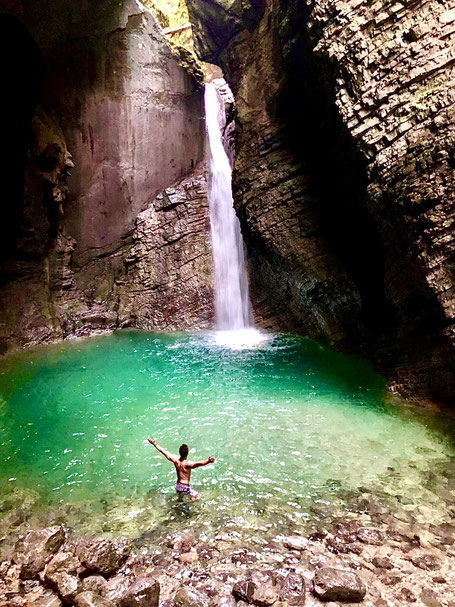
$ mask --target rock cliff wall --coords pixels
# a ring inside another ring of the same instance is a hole
[[[235,93],[238,113],[234,172],[236,205],[248,247],[257,316],[264,325],[286,327],[318,339],[328,339],[335,348],[367,354],[389,379],[390,386],[404,394],[450,401],[455,387],[454,356],[454,186],[455,9],[449,1],[412,0],[408,1],[266,0],[265,4],[224,2],[189,0],[190,16],[197,31],[195,39],[201,58],[221,64]]]
[[[10,241],[2,250],[0,273],[0,339],[4,348],[108,328],[131,325],[152,328],[179,328],[207,326],[211,317],[211,279],[207,201],[202,187],[205,177],[199,166],[204,152],[203,96],[201,86],[170,52],[154,16],[138,2],[105,0],[95,3],[64,1],[58,3],[34,1],[1,3],[0,25],[4,40],[12,26],[31,43],[23,62],[19,59],[25,44],[18,35],[10,36],[8,52],[13,58],[9,70],[19,82],[30,78],[24,65],[43,66],[33,90],[37,107],[30,128],[29,124],[34,107],[27,112],[19,105],[12,86],[3,120],[11,124],[10,141],[19,140],[16,122],[22,120],[25,134],[9,162],[25,171],[25,198],[21,190],[20,175],[10,185],[15,194],[5,231]],[[131,279],[130,290],[124,286]]]

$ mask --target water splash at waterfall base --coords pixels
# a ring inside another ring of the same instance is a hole
[[[251,306],[249,298],[244,246],[238,218],[233,207],[232,186],[232,174],[229,160],[223,146],[219,117],[221,111],[220,102],[215,85],[211,83],[205,87],[205,103],[206,123],[210,153],[210,165],[208,194],[210,209],[211,236],[215,275],[215,308],[217,333],[215,339],[216,344],[237,349],[253,347],[264,341],[266,337],[260,332],[250,327],[249,319]]]

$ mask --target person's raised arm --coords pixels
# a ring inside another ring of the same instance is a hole
[[[194,469],[195,468],[205,466],[211,463],[214,463],[216,458],[210,457],[203,461],[198,462],[194,462],[190,464],[190,468]]]
[[[148,442],[153,445],[156,449],[170,461],[174,464],[176,462],[178,458],[174,455],[158,445],[155,439],[150,439],[152,438],[148,437]]]

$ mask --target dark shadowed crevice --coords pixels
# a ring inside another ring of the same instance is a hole
[[[20,226],[24,199],[24,182],[27,153],[31,135],[31,121],[41,94],[45,72],[45,63],[42,53],[30,34],[22,23],[14,17],[0,13],[0,76],[2,84],[2,92],[0,106],[2,141],[0,148],[0,165],[2,173],[2,219],[0,230],[0,262],[13,255]]]
[[[287,79],[278,102],[277,114],[282,126],[284,137],[297,162],[302,165],[302,172],[310,174],[314,193],[319,202],[321,235],[354,281],[361,297],[363,322],[370,332],[379,333],[390,328],[392,321],[391,306],[387,301],[384,289],[384,251],[382,241],[365,203],[367,183],[365,160],[356,147],[339,114],[335,102],[335,73],[330,63],[315,55],[305,34],[305,12],[296,10],[293,4],[292,18],[284,19],[285,29],[279,33],[287,38],[283,53]]]

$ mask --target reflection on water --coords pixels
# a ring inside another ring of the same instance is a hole
[[[379,501],[434,521],[442,520],[445,506],[439,497],[452,496],[455,452],[444,417],[393,404],[386,399],[383,383],[364,361],[345,357],[309,340],[279,334],[265,341],[258,347],[232,347],[215,339],[213,334],[159,334],[126,332],[45,348],[1,359],[0,368],[0,481],[5,517],[14,501],[29,500],[30,521],[64,520],[81,532],[139,535],[189,524],[198,525],[208,537],[227,530],[264,540],[270,535],[293,528],[307,528],[335,511],[358,510]],[[190,445],[192,459],[214,455],[217,463],[193,472],[193,485],[204,497],[199,503],[182,506],[175,500],[173,467],[145,441],[149,435],[174,453],[183,441]]]

